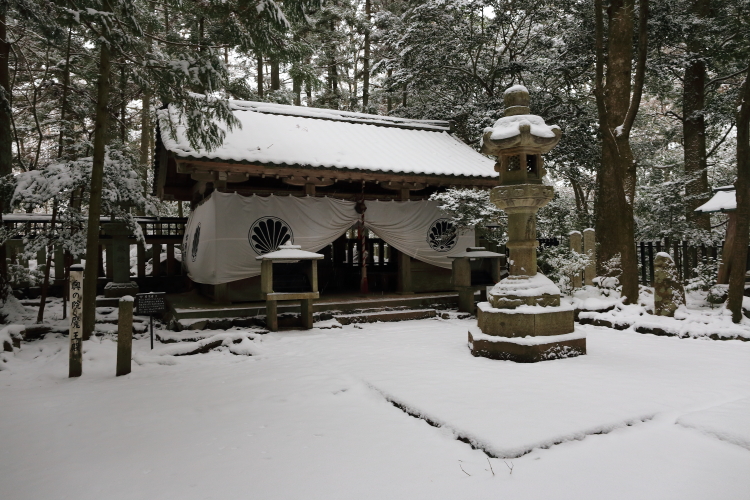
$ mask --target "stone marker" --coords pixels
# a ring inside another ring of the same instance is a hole
[[[583,231],[583,251],[590,257],[590,262],[584,270],[584,285],[593,285],[593,281],[596,276],[596,247],[595,230],[592,228],[588,228]]]
[[[659,252],[654,259],[654,315],[673,317],[675,312],[679,306],[685,304],[685,293],[684,288],[679,278],[676,266],[670,255],[665,252]]]
[[[69,368],[69,377],[79,377],[82,373],[82,311],[83,285],[84,269],[82,265],[77,264],[70,267],[69,275],[70,319],[69,335],[70,339]]]
[[[577,231],[571,231],[569,234],[569,241],[570,249],[578,254],[582,254],[582,236],[581,232]],[[582,288],[582,278],[580,273],[577,273],[573,278],[572,286],[575,288]]]
[[[133,297],[128,295],[120,298],[119,302],[118,323],[118,342],[117,353],[116,376],[126,375],[131,372],[132,344],[133,320],[133,309],[134,301]]]
[[[112,281],[106,284],[104,289],[105,297],[109,298],[113,298],[137,294],[139,290],[138,285],[130,279],[130,244],[128,238],[131,232],[125,223],[120,222],[102,223],[102,231],[112,237],[111,252],[106,255],[111,258],[112,262],[107,264],[112,266],[113,272]]]

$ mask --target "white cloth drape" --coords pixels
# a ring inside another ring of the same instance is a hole
[[[244,197],[237,194],[213,192],[210,198],[192,212],[186,228],[188,233],[185,239],[187,246],[183,259],[191,279],[196,282],[207,284],[220,284],[260,275],[260,262],[255,259],[260,254],[275,250],[277,246],[289,240],[307,251],[318,251],[339,237],[356,222],[358,215],[354,209],[355,203],[331,198],[259,196]]]
[[[288,240],[308,251],[318,251],[335,240],[360,219],[353,202],[329,198],[283,196],[256,196],[244,197],[237,194],[213,192],[208,199],[190,214],[183,243],[183,261],[191,280],[206,284],[220,284],[260,275],[260,262],[255,257],[273,250]],[[459,231],[439,209],[437,201],[367,202],[365,216],[366,226],[390,245],[404,253],[427,263],[444,268],[451,268],[450,256],[474,245],[474,230]]]
[[[366,201],[365,225],[387,243],[405,254],[429,264],[444,268],[451,268],[452,262],[448,257],[455,254],[464,252],[467,248],[475,245],[474,229],[459,230],[438,207],[440,203],[436,201]]]

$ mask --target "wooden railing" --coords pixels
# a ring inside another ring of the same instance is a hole
[[[136,264],[131,271],[131,277],[136,281],[152,278],[157,278],[163,282],[163,278],[169,278],[182,275],[181,254],[180,250],[187,218],[167,217],[135,217],[144,234],[145,244],[139,244],[134,236],[130,237],[130,248],[135,250]],[[61,223],[55,222],[55,228],[51,228],[51,216],[46,214],[4,214],[3,219],[3,226],[14,235],[6,244],[6,258],[12,263],[27,267],[29,263],[23,255],[24,239],[30,240],[42,234],[47,234],[54,229],[61,229]],[[74,262],[73,258],[57,246],[52,259],[52,268],[50,274],[52,285],[61,285],[65,277],[65,270]],[[111,279],[113,275],[113,260],[111,256],[111,236],[100,232],[100,244],[99,277]],[[46,261],[46,251],[42,250],[37,253],[37,265],[42,266]],[[11,285],[21,288],[29,286],[29,283],[18,282]],[[163,284],[154,284],[155,289],[165,288]],[[102,223],[110,222],[110,218],[101,218]]]

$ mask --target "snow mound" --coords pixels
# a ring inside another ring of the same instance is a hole
[[[703,410],[686,414],[679,418],[676,423],[686,427],[693,428],[714,436],[722,440],[736,444],[750,450],[750,398],[745,398]]]

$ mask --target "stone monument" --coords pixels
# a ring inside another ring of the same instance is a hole
[[[130,246],[129,237],[131,233],[126,224],[121,222],[111,222],[102,224],[103,232],[112,238],[113,280],[105,285],[104,292],[106,298],[117,298],[129,295],[136,295],[139,291],[138,284],[130,279],[130,256],[129,252]]]
[[[654,261],[654,314],[660,316],[666,316],[673,317],[679,306],[685,304],[685,293],[684,288],[680,280],[676,266],[670,254],[665,252],[658,252]]]
[[[495,168],[499,173],[499,185],[492,190],[490,200],[508,215],[509,276],[487,290],[488,301],[477,305],[478,326],[469,330],[469,342],[473,355],[519,362],[533,362],[581,355],[586,353],[585,335],[574,330],[574,307],[560,305],[560,289],[547,277],[537,272],[537,257],[536,212],[552,200],[555,189],[542,183],[545,173],[542,156],[556,146],[563,134],[558,126],[547,126],[541,117],[530,114],[528,89],[518,84],[504,92],[505,113],[492,128],[485,129],[482,142],[482,153],[493,155],[498,158]]]

